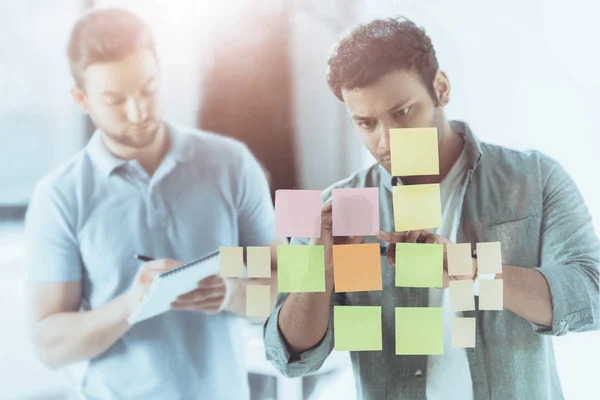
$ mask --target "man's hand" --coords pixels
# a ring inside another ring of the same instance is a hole
[[[158,259],[142,264],[139,269],[132,285],[127,295],[129,307],[132,313],[137,307],[150,287],[154,278],[160,273],[175,267],[181,265],[181,262],[168,259]]]
[[[171,308],[177,310],[201,311],[210,314],[215,314],[227,308],[231,295],[231,286],[227,280],[217,275],[212,275],[198,282],[198,287],[192,291],[178,297],[176,301],[171,304]]]
[[[330,199],[322,206],[321,217],[321,234],[320,238],[311,238],[309,245],[323,245],[325,252],[325,269],[329,279],[332,273],[333,258],[332,253],[332,246],[342,244],[358,244],[362,242],[362,237],[357,236],[353,237],[343,237],[339,236],[333,237],[332,228],[332,199]]]
[[[447,289],[450,280],[454,280],[475,279],[477,268],[477,262],[472,258],[473,270],[472,275],[448,276],[447,250],[446,245],[453,243],[451,241],[427,230],[415,230],[417,231],[399,232],[382,232],[377,236],[381,240],[390,243],[386,252],[388,264],[395,266],[396,243],[417,243],[440,244],[444,244],[443,271],[443,287]]]

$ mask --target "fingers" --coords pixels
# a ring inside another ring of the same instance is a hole
[[[175,302],[171,304],[171,308],[177,310],[199,311],[210,312],[208,313],[216,312],[220,309],[223,299],[219,300],[215,300],[199,302],[195,302],[185,303]]]
[[[212,275],[198,282],[198,287],[201,288],[209,288],[223,286],[224,282],[223,278],[218,275]]]
[[[398,243],[405,242],[406,238],[406,233],[402,232],[390,232],[380,231],[380,233],[376,236],[382,241],[392,243]]]
[[[387,248],[386,251],[387,261],[390,266],[394,266],[395,268],[395,256],[396,244],[394,243],[390,243]]]

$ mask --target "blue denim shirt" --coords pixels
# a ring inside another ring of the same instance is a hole
[[[454,121],[451,126],[465,138],[468,167],[468,180],[457,239],[458,243],[501,241],[503,264],[537,269],[547,280],[552,297],[553,321],[551,326],[536,325],[506,309],[502,311],[470,311],[461,313],[466,317],[476,317],[476,348],[466,348],[473,385],[474,399],[563,399],[555,362],[551,336],[600,329],[599,265],[600,247],[590,215],[577,187],[562,167],[552,159],[536,151],[522,152],[479,142],[465,123]],[[381,259],[383,291],[344,293],[333,293],[331,299],[331,313],[334,305],[382,305],[383,351],[350,352],[356,381],[358,397],[365,400],[417,400],[426,398],[427,356],[395,356],[394,307],[428,307],[428,289],[394,287],[394,273],[382,255]],[[291,377],[302,376],[319,369],[333,348],[332,313],[328,331],[318,345],[300,354],[291,354],[278,326],[278,315],[288,295],[281,292],[275,309],[266,323],[264,332],[267,358],[284,374]],[[322,192],[326,201],[334,188],[378,187],[380,198],[380,225],[382,230],[393,231],[392,184],[390,177],[376,164],[336,183]],[[309,239],[296,237],[291,244],[307,244]],[[377,242],[376,238],[365,238],[370,242]]]

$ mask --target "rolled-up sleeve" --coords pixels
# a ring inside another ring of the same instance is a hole
[[[533,324],[534,331],[540,334],[560,336],[570,332],[580,332],[600,329],[600,244],[594,228],[591,216],[577,187],[564,169],[558,163],[553,163],[544,187],[543,199],[544,203],[543,210],[541,258],[541,265],[539,269],[547,281],[552,298],[553,316],[552,326],[549,327]]]
[[[279,312],[290,294],[281,292],[278,296],[276,306],[264,325],[264,337],[266,357],[282,374],[288,377],[298,377],[306,375],[319,369],[327,358],[333,349],[334,344],[333,329],[333,307],[336,305],[343,305],[343,294],[332,293],[330,304],[330,315],[328,328],[323,338],[316,346],[301,353],[292,353],[286,340],[279,327]],[[294,238],[291,242],[292,245],[307,244],[307,240]]]

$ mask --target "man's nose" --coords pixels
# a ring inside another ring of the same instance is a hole
[[[390,147],[390,127],[386,124],[380,124],[379,130],[378,135],[379,133],[379,141],[378,145],[379,149],[388,151]]]
[[[144,101],[140,99],[130,98],[127,104],[127,117],[130,122],[135,123],[141,123],[146,119],[148,115],[147,111],[147,107]]]

